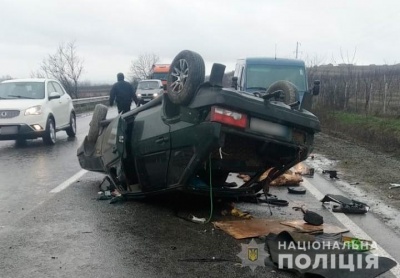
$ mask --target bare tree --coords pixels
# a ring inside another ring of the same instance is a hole
[[[137,59],[131,62],[131,66],[130,68],[133,80],[138,79],[147,79],[149,76],[153,65],[157,63],[159,60],[159,56],[153,53],[144,53],[146,54],[141,54]]]
[[[77,48],[74,40],[66,44],[62,43],[58,46],[56,53],[47,57],[43,60],[39,70],[37,72],[33,72],[30,76],[41,77],[54,78],[60,81],[69,94],[74,98],[78,98],[78,82],[83,70],[83,60],[77,54]]]
[[[0,82],[6,80],[14,79],[9,75],[5,75],[0,77]]]

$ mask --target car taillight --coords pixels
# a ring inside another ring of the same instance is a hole
[[[247,126],[247,115],[219,107],[213,106],[211,110],[211,121],[219,122],[225,124],[234,126],[244,128]]]

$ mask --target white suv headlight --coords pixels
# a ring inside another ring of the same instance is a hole
[[[34,106],[29,108],[25,110],[25,115],[40,115],[42,112],[42,106],[40,105],[36,105],[38,106]]]

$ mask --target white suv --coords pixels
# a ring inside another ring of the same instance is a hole
[[[57,80],[40,78],[42,79],[17,79],[4,81],[0,83],[0,140],[17,140],[17,143],[22,142],[26,139],[33,139],[42,137],[45,144],[52,145],[56,143],[56,131],[65,130],[69,137],[74,137],[76,133],[76,117],[71,97],[66,92],[62,86]]]

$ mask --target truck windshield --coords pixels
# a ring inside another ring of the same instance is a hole
[[[291,82],[297,87],[299,91],[306,91],[306,80],[304,68],[299,66],[277,65],[272,65],[260,64],[258,65],[248,65],[246,75],[246,90],[265,88],[266,90],[273,82],[280,80],[286,80]]]
[[[152,78],[154,79],[167,80],[167,78],[168,72],[164,73],[153,73]]]
[[[0,98],[3,99],[42,99],[45,97],[45,93],[44,82],[11,82],[7,83],[0,83]]]

